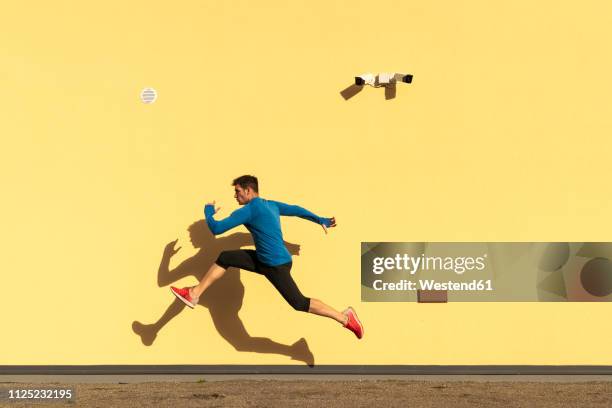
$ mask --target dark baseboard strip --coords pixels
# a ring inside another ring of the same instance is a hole
[[[167,374],[307,374],[364,375],[612,375],[612,366],[582,365],[571,366],[533,365],[448,365],[444,366],[426,365],[323,365],[311,367],[299,365],[0,365],[0,375],[82,375]]]

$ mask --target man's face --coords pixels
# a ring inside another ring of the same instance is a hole
[[[235,185],[234,187],[235,191],[235,198],[240,205],[244,205],[248,203],[252,198],[253,193],[251,188],[247,187],[248,188],[244,189],[239,185]]]

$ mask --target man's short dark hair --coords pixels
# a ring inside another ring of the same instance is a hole
[[[255,176],[249,175],[243,175],[233,180],[232,185],[233,186],[238,185],[242,188],[245,189],[249,187],[255,192],[258,193],[258,180]]]

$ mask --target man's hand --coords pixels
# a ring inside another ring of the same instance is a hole
[[[335,217],[333,217],[330,219],[330,223],[329,228],[330,228],[335,227],[337,226],[336,222]],[[322,227],[325,233],[326,235],[327,233],[327,229],[328,227],[325,226],[325,224],[320,224]]]
[[[215,200],[209,203],[206,204],[209,205],[213,206],[214,210],[214,214],[216,214],[220,209],[220,207],[215,207],[216,200],[215,202]]]
[[[168,257],[171,257],[177,253],[181,248],[182,247],[179,247],[175,249],[174,247],[176,244],[178,240],[177,238],[175,241],[171,241],[171,242],[167,244],[164,250],[164,255]]]

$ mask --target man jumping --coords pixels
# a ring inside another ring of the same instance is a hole
[[[335,218],[326,218],[320,217],[301,207],[264,199],[259,197],[257,177],[246,175],[235,179],[232,184],[235,190],[235,198],[242,207],[232,213],[229,217],[222,220],[215,220],[213,217],[218,211],[213,202],[206,205],[204,210],[207,224],[211,232],[216,236],[240,225],[245,225],[253,237],[256,250],[235,250],[223,251],[204,276],[197,286],[187,287],[181,289],[171,286],[172,293],[192,309],[196,306],[200,297],[210,285],[222,276],[230,266],[258,273],[266,277],[294,309],[332,318],[354,333],[360,340],[363,335],[363,327],[354,310],[350,307],[341,313],[319,300],[303,296],[290,274],[292,263],[291,256],[284,244],[279,216],[296,216],[319,224],[327,234],[327,228],[336,227]]]

